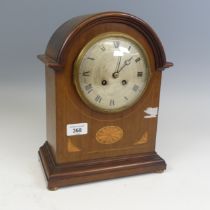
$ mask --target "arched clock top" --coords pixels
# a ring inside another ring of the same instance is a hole
[[[172,62],[167,62],[164,50],[161,42],[157,35],[154,31],[146,22],[135,16],[127,13],[117,12],[105,12],[101,13],[81,16],[75,17],[66,22],[59,27],[54,33],[49,41],[44,55],[39,55],[38,57],[41,61],[45,63],[45,65],[55,70],[59,70],[64,67],[66,51],[67,46],[72,42],[70,41],[80,33],[84,31],[93,26],[103,23],[119,23],[124,24],[130,26],[134,28],[145,37],[151,48],[153,52],[155,61],[156,69],[161,71],[174,65]]]

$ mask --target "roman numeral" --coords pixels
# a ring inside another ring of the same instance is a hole
[[[89,84],[85,86],[85,90],[89,93],[88,94],[93,91],[92,84]]]
[[[107,50],[106,49],[103,44],[102,46],[101,44],[100,49],[103,51]]]
[[[135,84],[132,89],[132,90],[136,92],[137,90],[138,92],[139,86]]]
[[[125,95],[124,98],[125,100],[129,100],[128,99]]]
[[[142,59],[139,57],[134,61],[137,63]]]
[[[82,76],[90,76],[90,71],[86,71],[82,73]]]
[[[95,99],[96,102],[100,103],[102,99],[103,98],[99,95],[97,95]]]
[[[128,49],[129,52],[131,50],[131,46],[129,46]]]
[[[86,59],[94,61],[95,59],[96,58],[89,57]]]
[[[142,77],[143,76],[143,72],[137,72],[137,77]]]
[[[120,42],[118,41],[114,41],[113,43],[115,48],[119,48]]]
[[[115,101],[112,99],[111,98],[109,105],[110,106],[114,106],[115,105]]]

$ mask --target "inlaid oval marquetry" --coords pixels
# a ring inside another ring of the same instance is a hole
[[[99,143],[104,144],[112,144],[117,142],[121,140],[123,136],[123,131],[120,127],[116,126],[108,126],[104,127],[98,130],[96,134],[96,139]]]

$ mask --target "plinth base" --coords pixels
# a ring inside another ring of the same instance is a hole
[[[46,141],[45,143],[39,150],[39,154],[41,161],[46,177],[48,185],[48,190],[54,190],[60,187],[77,184],[85,183],[89,182],[109,179],[145,173],[157,172],[162,171],[166,169],[166,163],[156,152],[140,154],[122,156],[118,157],[107,158],[94,160],[64,164],[56,164],[51,151],[50,147]]]

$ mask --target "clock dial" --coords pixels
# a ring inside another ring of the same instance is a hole
[[[149,81],[150,76],[149,63],[146,52],[142,46],[135,40],[127,35],[115,33],[114,34],[107,33],[97,37],[88,43],[81,52],[76,61],[74,74],[76,87],[79,94],[84,102],[92,108],[104,112],[116,112],[124,110],[136,103],[143,93]]]

